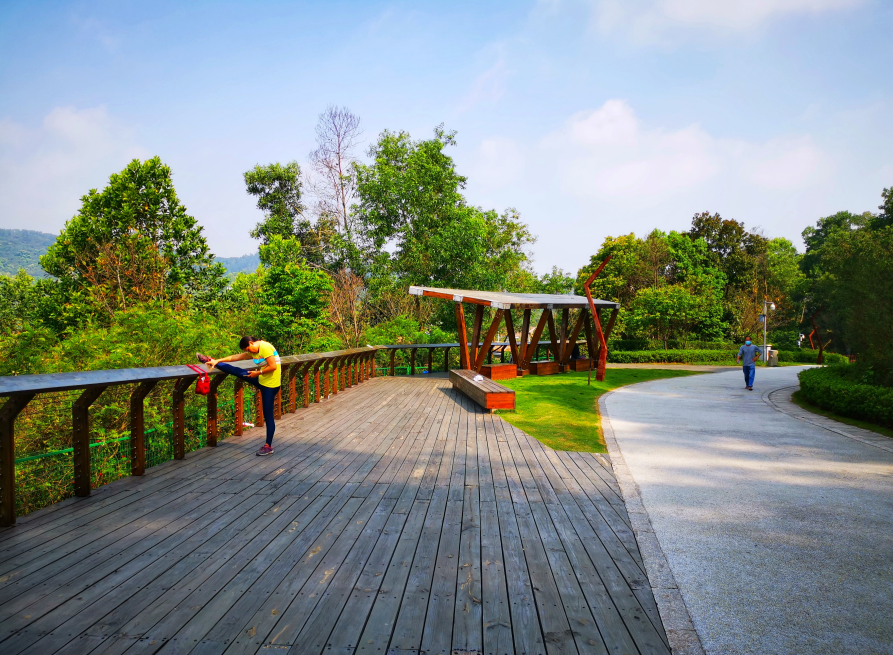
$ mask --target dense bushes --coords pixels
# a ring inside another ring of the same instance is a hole
[[[792,363],[813,364],[817,364],[818,351],[810,350],[805,350],[785,351],[778,351],[778,358],[780,363]],[[846,356],[834,353],[823,353],[823,363],[827,365],[845,364],[849,361]]]
[[[847,372],[847,367],[832,366],[803,370],[799,375],[801,396],[806,402],[841,415],[864,420],[893,428],[893,388],[864,383],[851,379]]]
[[[627,351],[608,351],[608,361],[614,363],[656,363],[707,364],[734,364],[735,352],[731,351],[703,350],[649,350]]]
[[[617,339],[609,342],[609,348],[614,350],[627,351],[674,350],[692,350],[737,351],[741,344],[726,342],[700,341],[689,340],[684,343],[680,340],[669,340],[666,347],[663,341],[653,341],[646,339]]]

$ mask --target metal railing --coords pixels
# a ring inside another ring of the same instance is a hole
[[[73,458],[74,496],[89,496],[91,491],[93,476],[90,451],[98,444],[91,443],[90,408],[108,387],[133,386],[129,399],[129,436],[110,441],[129,441],[130,475],[144,475],[146,467],[146,434],[144,400],[160,381],[174,381],[170,397],[173,459],[183,459],[186,454],[186,392],[200,374],[187,366],[162,367],[0,377],[0,398],[8,398],[0,410],[0,526],[14,525],[16,518],[16,491],[15,420],[37,395],[70,391],[82,391],[71,405],[72,447],[55,453],[70,452]],[[295,412],[298,405],[297,382],[301,381],[302,395],[299,403],[303,408],[375,376],[374,356],[379,348],[371,347],[282,357],[283,386],[287,400],[286,412]],[[216,369],[207,372],[211,377],[210,393],[206,395],[206,446],[217,446],[219,434],[218,389],[227,376]],[[236,378],[233,399],[234,435],[242,435],[246,402],[244,382]],[[255,397],[255,425],[263,427],[263,414]],[[277,396],[275,414],[277,420],[282,414],[282,389]],[[235,362],[235,366],[244,369],[253,368],[252,362]],[[43,453],[22,458],[19,463],[47,455]]]

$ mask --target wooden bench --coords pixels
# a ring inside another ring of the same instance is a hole
[[[492,380],[508,379],[517,378],[517,365],[513,363],[505,363],[503,364],[494,364],[484,365],[481,367],[480,374]]]
[[[466,369],[454,369],[449,371],[449,377],[451,384],[480,406],[488,410],[499,409],[515,409],[515,392],[487,378],[477,382],[473,379],[477,373]]]

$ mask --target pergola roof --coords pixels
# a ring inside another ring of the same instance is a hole
[[[585,296],[554,294],[534,294],[465,290],[412,286],[408,289],[410,295],[433,297],[460,302],[464,302],[488,306],[499,309],[545,309],[588,308],[588,301]],[[619,303],[598,299],[593,299],[596,308],[617,308]]]

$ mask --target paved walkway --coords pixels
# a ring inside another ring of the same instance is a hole
[[[893,653],[893,450],[893,441],[863,436],[862,431],[834,422],[827,427],[796,418],[804,413],[786,400],[800,368],[758,369],[754,393],[745,390],[740,370],[639,384],[617,390],[602,400],[611,452],[671,641],[684,646],[688,612],[706,653]],[[696,642],[687,644],[690,653],[700,650]]]

